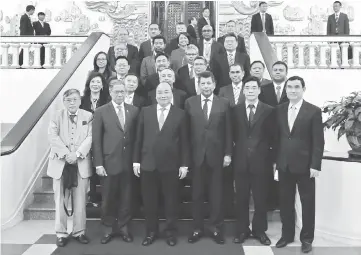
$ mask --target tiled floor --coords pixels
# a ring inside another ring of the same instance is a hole
[[[301,254],[299,240],[282,249],[277,249],[274,246],[280,236],[281,223],[277,222],[270,222],[267,233],[272,241],[272,245],[268,247],[260,245],[258,241],[251,239],[247,240],[243,246],[237,245],[232,243],[232,236],[230,232],[226,236],[226,244],[222,246],[214,244],[211,240],[204,238],[199,243],[191,245],[186,242],[186,231],[180,231],[179,238],[179,244],[175,247],[168,247],[163,240],[157,240],[151,247],[144,247],[140,245],[144,233],[142,221],[134,224],[133,234],[135,235],[134,243],[128,244],[116,239],[106,245],[101,245],[99,241],[101,234],[98,221],[88,221],[87,226],[87,233],[91,241],[89,245],[83,245],[79,244],[75,241],[71,240],[65,248],[57,248],[55,244],[55,239],[53,221],[24,221],[14,227],[2,232],[1,243],[1,255],[53,255],[57,254],[72,255],[144,255],[151,255],[155,254],[178,255],[182,254],[193,255],[217,255],[221,254],[234,255],[296,255]],[[352,247],[341,243],[329,242],[321,237],[316,237],[313,244],[314,248],[311,254],[318,255],[361,255],[361,247]],[[299,232],[297,230],[296,239]]]

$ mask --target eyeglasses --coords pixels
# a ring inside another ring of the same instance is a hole
[[[64,101],[68,103],[74,103],[80,100],[77,98],[74,99],[65,99]]]

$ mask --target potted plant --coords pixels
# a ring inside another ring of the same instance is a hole
[[[361,157],[361,91],[356,92],[352,92],[349,96],[343,97],[338,102],[334,101],[330,101],[326,102],[326,105],[322,108],[323,112],[329,115],[328,119],[324,122],[324,126],[328,129],[331,128],[335,131],[338,127],[338,140],[345,134],[349,144],[352,149],[349,153],[350,157]]]

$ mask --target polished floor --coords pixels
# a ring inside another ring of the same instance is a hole
[[[185,255],[218,255],[222,254],[231,255],[295,255],[302,254],[300,250],[300,243],[297,236],[295,242],[284,248],[278,249],[274,247],[280,236],[281,223],[277,222],[270,222],[267,233],[272,241],[272,245],[268,247],[260,245],[257,240],[251,239],[247,240],[243,245],[237,245],[232,242],[232,223],[226,223],[226,245],[218,245],[214,243],[206,237],[196,244],[188,244],[186,240],[190,225],[189,221],[180,223],[178,246],[172,247],[168,247],[162,239],[157,240],[154,244],[149,247],[144,247],[140,245],[144,234],[143,222],[133,222],[132,227],[135,238],[134,242],[130,244],[124,243],[119,239],[115,239],[105,245],[100,244],[101,230],[98,220],[89,220],[87,223],[87,234],[92,241],[87,245],[78,244],[75,240],[71,240],[65,248],[57,248],[55,244],[54,225],[54,221],[24,221],[12,228],[6,230],[1,233],[1,254],[6,255],[114,255]],[[317,236],[313,244],[314,248],[310,254],[319,255],[361,255],[361,247],[350,246],[340,243],[330,242],[321,237]]]

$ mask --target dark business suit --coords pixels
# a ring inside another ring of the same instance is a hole
[[[140,44],[139,51],[139,58],[140,64],[144,58],[148,56],[152,56],[153,54],[152,45],[151,40],[153,39],[148,39]]]
[[[230,106],[228,100],[214,95],[212,106],[210,112],[209,119],[206,118],[203,112],[203,102],[201,102],[201,95],[188,98],[185,104],[185,110],[187,114],[190,131],[190,135],[192,158],[192,187],[193,213],[194,229],[202,231],[203,229],[205,193],[208,196],[210,215],[209,221],[212,233],[221,231],[223,223],[223,166],[224,156],[228,155],[232,156],[232,136],[231,129]]]
[[[263,78],[261,80],[261,86],[263,86],[269,83],[273,83],[271,82],[273,81]]]
[[[163,126],[160,130],[157,114],[157,104],[143,108],[140,113],[137,128],[136,140],[134,148],[133,162],[140,163],[141,172],[140,176],[146,221],[146,230],[147,234],[152,232],[157,233],[158,229],[159,189],[160,187],[165,203],[166,227],[166,234],[172,234],[176,229],[176,225],[178,210],[178,204],[179,168],[182,166],[188,167],[189,163],[189,149],[185,111],[171,105]]]
[[[211,25],[213,29],[213,37],[215,37],[215,26],[211,18],[209,18],[210,24],[208,24],[205,18],[203,17],[202,17],[198,19],[197,23],[198,33],[201,41],[201,39],[203,39],[202,33],[202,29],[205,25]]]
[[[238,100],[236,103],[235,100],[234,92],[232,84],[230,85],[225,86],[221,88],[220,87],[219,96],[222,97],[223,97],[229,100],[231,108],[239,104],[244,103],[245,97],[243,93],[242,89],[241,89]],[[238,85],[241,87],[242,87],[242,84]]]
[[[238,52],[243,53],[247,53],[244,39],[242,36],[238,35],[237,38],[238,36],[238,45],[236,49]],[[219,43],[224,46],[224,42],[226,35],[222,35],[224,36],[219,37],[217,41]]]
[[[299,191],[302,207],[302,229],[300,235],[301,242],[305,242],[312,243],[314,238],[315,220],[315,179],[310,177],[310,168],[321,171],[321,165],[324,148],[324,136],[321,109],[305,101],[303,101],[291,130],[289,129],[288,120],[289,103],[282,104],[277,109],[277,121],[279,133],[278,137],[276,169],[279,171],[280,193],[280,208],[282,224],[282,237],[288,241],[293,241],[295,233],[295,199],[296,183]]]
[[[219,43],[211,39],[212,41],[210,57],[210,61],[209,65],[212,69],[212,64],[211,64],[214,57],[225,52],[225,50],[223,46]],[[203,55],[204,47],[204,43],[203,39],[199,41],[199,56],[205,56]]]
[[[27,35],[34,35],[34,29],[32,25],[31,20],[27,14],[26,13],[22,15],[20,19],[20,36]],[[19,56],[19,65],[22,66],[23,62],[23,50],[21,49]]]
[[[108,176],[102,178],[102,223],[107,226],[112,226],[112,231],[115,232],[126,229],[131,217],[131,196],[132,186],[131,177],[133,173],[132,168],[133,146],[135,138],[135,126],[138,114],[138,108],[132,105],[124,104],[125,120],[125,126],[123,130],[112,102],[111,102],[95,110],[94,114],[93,127],[93,144],[92,148],[93,152],[93,161],[95,166],[103,166]]]
[[[35,35],[38,36],[44,36],[42,35],[50,36],[51,34],[51,30],[50,26],[47,22],[43,22],[44,26],[43,27],[39,20],[35,22],[33,22],[33,27],[35,31]],[[44,64],[45,56],[45,48],[43,45],[40,49],[40,60],[42,66]]]
[[[249,200],[251,190],[254,201],[255,209],[252,225],[252,232],[257,235],[263,233],[267,230],[267,179],[268,175],[266,172],[271,170],[268,166],[267,161],[271,154],[274,163],[275,159],[275,155],[270,148],[274,147],[275,141],[275,113],[274,108],[259,101],[255,110],[255,115],[251,124],[247,115],[246,103],[245,101],[232,108],[233,132],[234,145],[233,156],[233,162],[234,176],[236,191],[237,216],[238,222],[236,230],[237,235],[249,232]]]
[[[196,43],[197,43],[197,36],[195,28],[190,24],[191,25],[188,25],[187,29],[187,33],[189,34],[192,39],[193,42]]]
[[[327,27],[327,35],[349,35],[350,33],[349,24],[349,20],[347,14],[340,12],[338,22],[336,22],[336,19],[335,14],[330,15],[328,16]]]
[[[127,58],[130,66],[129,73],[134,73],[138,75],[139,76],[140,63],[138,59],[138,49],[136,46],[129,44],[127,44],[128,53]],[[114,46],[113,46],[109,48],[108,52],[108,56],[110,64],[111,70],[114,71],[115,71],[115,64],[116,60],[114,50]]]
[[[143,97],[135,93],[134,93],[132,105],[138,107],[140,109],[145,106],[146,106],[147,102],[146,102],[147,100]]]
[[[261,16],[261,14],[259,13],[252,15],[251,26],[251,33],[256,32],[263,32],[263,26]],[[274,35],[274,31],[273,20],[271,15],[267,13],[265,13],[265,26],[266,34],[269,35]]]
[[[178,70],[177,82],[175,84],[177,89],[178,89],[182,90],[186,92],[188,97],[194,96],[197,95],[195,86],[199,86],[195,84],[195,78],[190,79],[189,69],[188,65],[185,65]]]
[[[184,91],[177,89],[174,88],[172,92],[173,92],[173,105],[181,109],[184,109],[184,105],[187,98],[187,94]],[[149,95],[148,100],[148,104],[151,105],[157,104],[156,95],[156,89],[150,91],[148,95]]]

